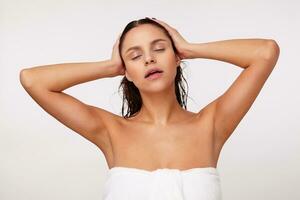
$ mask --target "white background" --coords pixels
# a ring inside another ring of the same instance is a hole
[[[220,173],[224,200],[279,200],[286,199],[293,200],[300,199],[299,183],[300,173],[300,130],[299,125],[300,113],[299,104],[300,100],[299,89],[299,34],[300,4],[296,1],[228,1],[162,1],[158,3],[151,1],[105,1],[87,0],[83,1],[63,0],[33,1],[1,0],[0,9],[0,157],[0,200],[64,200],[101,199],[104,181],[108,168],[103,154],[95,145],[61,124],[38,106],[24,90],[19,81],[19,73],[22,68],[56,63],[98,61],[110,58],[113,44],[118,36],[128,22],[148,16],[161,19],[177,29],[189,42],[205,42],[241,38],[266,38],[276,40],[280,47],[280,55],[277,64],[253,105],[222,149],[217,167]],[[226,91],[243,69],[228,63],[205,59],[187,60],[188,65],[185,69],[185,76],[189,84],[188,110],[196,112]],[[119,115],[121,111],[121,97],[117,91],[121,77],[107,78],[78,85],[64,91],[86,103],[106,109]]]

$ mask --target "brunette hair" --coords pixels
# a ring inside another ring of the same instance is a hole
[[[119,87],[119,92],[122,87],[123,94],[122,111],[122,115],[124,118],[128,118],[140,111],[142,104],[142,99],[140,93],[138,89],[134,84],[134,83],[128,80],[125,75],[121,80]],[[119,53],[123,64],[125,67],[124,61],[121,55],[121,51],[124,39],[128,31],[135,27],[137,27],[143,24],[150,24],[158,27],[162,29],[162,30],[171,41],[173,49],[177,56],[178,52],[170,35],[166,29],[163,26],[151,19],[146,17],[141,19],[132,21],[127,24],[122,33],[120,37],[119,44]],[[188,89],[188,85],[182,73],[182,69],[179,64],[177,67],[177,73],[175,79],[175,88],[176,98],[181,107],[183,107],[186,111],[187,107],[187,92],[183,84],[183,80],[185,81]],[[127,111],[124,116],[124,108],[125,102],[127,105]]]

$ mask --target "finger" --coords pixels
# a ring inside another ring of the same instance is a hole
[[[115,45],[119,44],[121,35],[123,34],[121,33],[120,33],[115,41]]]
[[[151,18],[155,21],[156,21],[166,27],[170,29],[172,29],[172,27],[163,21],[153,18]]]
[[[119,41],[122,34],[121,32],[117,37],[116,42],[118,42]]]

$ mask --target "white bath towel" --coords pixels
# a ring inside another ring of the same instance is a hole
[[[193,168],[186,170],[171,169],[167,168],[157,169],[153,171],[150,171],[142,169],[125,167],[114,167],[108,170],[106,181],[104,185],[103,196],[103,200],[222,200],[220,177],[217,169],[213,167]]]

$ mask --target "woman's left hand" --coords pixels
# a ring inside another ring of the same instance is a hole
[[[174,42],[174,44],[178,52],[180,59],[186,59],[193,58],[188,54],[190,54],[189,50],[191,45],[191,43],[187,42],[179,33],[177,30],[166,23],[160,20],[153,18],[150,19],[162,25],[168,32],[172,38]]]

